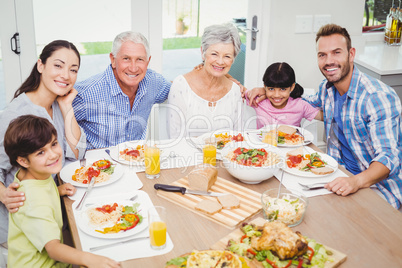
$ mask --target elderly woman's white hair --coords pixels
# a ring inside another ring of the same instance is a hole
[[[235,26],[231,24],[224,24],[220,25],[212,25],[205,28],[202,38],[201,46],[203,53],[203,57],[205,57],[205,54],[210,45],[221,43],[232,43],[234,47],[234,57],[236,57],[240,49],[241,41],[237,30]]]
[[[147,58],[149,58],[150,57],[149,44],[147,40],[141,33],[129,31],[125,31],[127,32],[123,32],[116,36],[113,42],[112,51],[113,56],[117,57],[116,56],[120,49],[123,43],[127,41],[130,41],[137,44],[142,44],[145,48],[147,54]]]

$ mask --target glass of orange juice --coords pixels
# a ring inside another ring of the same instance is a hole
[[[160,149],[155,146],[145,146],[145,173],[147,178],[150,179],[154,179],[159,178],[160,174]]]
[[[203,147],[203,163],[205,164],[209,164],[215,166],[216,166],[216,158],[217,146],[217,142],[215,137],[213,137],[205,139],[205,144]]]
[[[267,128],[262,131],[262,142],[269,144],[273,146],[277,146],[278,133],[276,128]]]
[[[161,206],[157,206],[150,208],[148,211],[149,228],[150,240],[150,244],[152,249],[164,249],[166,246],[166,233],[167,235],[166,218],[167,214],[166,212],[166,208]]]

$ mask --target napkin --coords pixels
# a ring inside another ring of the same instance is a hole
[[[92,253],[108,257],[117,261],[123,261],[140,258],[148,257],[165,254],[171,251],[174,246],[169,234],[167,233],[166,247],[163,249],[155,250],[150,247],[150,239],[148,238],[117,245],[96,251],[92,251]],[[147,193],[141,190],[136,191],[132,191],[128,193],[109,196],[95,197],[87,198],[87,203],[107,202],[109,199],[112,203],[121,200],[128,199],[137,193],[138,197],[134,202],[139,202],[144,209],[140,212],[144,218],[147,218],[147,212],[149,208],[153,207],[153,204]],[[99,246],[126,240],[136,237],[142,237],[149,233],[148,227],[144,230],[132,236],[114,239],[105,239],[94,237],[82,231],[80,227],[80,221],[76,220],[77,228],[83,252],[84,251],[90,252],[89,248]],[[79,212],[73,209],[75,219],[78,219],[81,212]],[[76,207],[78,200],[73,203],[73,208]],[[84,207],[82,211],[85,211],[85,205]]]
[[[302,177],[284,172],[282,183],[289,191],[294,192],[302,192],[305,196],[310,197],[328,194],[334,193],[326,189],[310,190],[306,191],[298,184],[299,182],[303,184],[309,185],[309,184],[325,182],[326,183],[331,181],[338,177],[349,177],[345,173],[338,169],[338,170],[333,173],[323,177],[313,178],[306,177]],[[280,175],[276,176],[280,181]]]

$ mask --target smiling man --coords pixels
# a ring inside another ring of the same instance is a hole
[[[318,92],[314,95],[305,98],[312,106],[320,108],[324,114],[324,122],[327,140],[327,153],[333,157],[350,172],[354,175],[350,177],[339,177],[327,184],[326,188],[341,196],[346,196],[356,192],[360,189],[370,187],[394,207],[402,209],[402,143],[401,102],[393,88],[361,72],[354,65],[356,50],[351,45],[351,39],[346,29],[334,24],[329,24],[324,26],[317,32],[316,39],[317,58],[320,70],[326,79],[320,84]],[[255,88],[249,96],[250,102],[256,105],[265,98],[265,91],[261,88]]]
[[[353,63],[356,52],[352,46],[350,37],[346,29],[334,24],[330,24],[322,27],[316,35],[318,66],[326,79],[321,83],[318,93],[307,100],[314,106],[320,108],[324,111],[324,121],[327,139],[328,154],[332,156],[349,171],[354,175],[350,177],[339,177],[327,184],[326,188],[340,195],[345,196],[355,192],[362,188],[372,187],[392,205],[396,208],[400,208],[402,200],[402,171],[401,167],[402,153],[401,103],[399,98],[393,89],[380,81],[360,72]]]
[[[167,99],[171,84],[163,76],[147,68],[151,58],[149,51],[149,44],[145,37],[139,33],[128,31],[120,34],[115,38],[110,56],[111,63],[104,72],[94,76],[84,81],[77,83],[75,87],[79,92],[73,103],[74,111],[78,124],[84,129],[87,136],[87,149],[110,147],[126,141],[144,139],[146,133],[147,121],[153,104],[161,103]]]

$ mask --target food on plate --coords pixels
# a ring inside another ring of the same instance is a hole
[[[311,172],[317,175],[323,175],[332,173],[335,171],[331,168],[326,166],[327,164],[322,158],[319,153],[315,152],[310,154],[304,154],[302,146],[287,153],[287,158],[286,162],[288,167],[297,169],[301,171]]]
[[[311,172],[317,175],[324,175],[333,173],[335,171],[331,168],[326,166],[318,168],[314,168],[310,169]]]
[[[211,165],[201,165],[193,170],[187,177],[188,178],[189,188],[195,190],[208,191],[215,183],[217,179],[217,175],[218,173],[217,168]]]
[[[238,148],[234,150],[229,152],[226,157],[231,161],[235,162],[238,164],[246,166],[252,166],[256,167],[271,166],[276,164],[280,162],[280,158],[278,154],[272,152],[268,152],[264,149],[250,149],[242,147],[238,147]]]
[[[213,267],[220,268],[245,268],[249,267],[246,262],[245,259],[238,256],[231,251],[219,250],[208,250],[198,251],[194,250],[192,253],[183,255],[183,256],[172,259],[166,263],[165,268],[176,268],[180,267],[193,268],[209,268]]]
[[[277,129],[273,129],[269,131],[263,131],[263,142],[270,143],[271,145],[272,141],[271,141],[273,136],[277,136],[277,139],[274,141],[278,144],[295,145],[302,144],[304,140],[302,135],[301,137],[301,135],[297,133],[297,128],[285,125],[280,125]]]
[[[94,179],[95,177],[95,183],[99,183],[107,181],[114,172],[114,170],[115,166],[113,165],[111,161],[104,159],[96,161],[90,165],[76,169],[74,174],[72,176],[72,180],[79,183],[86,184],[90,183],[93,177]]]
[[[226,133],[215,134],[215,136],[217,140],[217,149],[221,149],[225,147],[226,144],[232,141],[236,141],[236,142],[240,141],[244,141],[244,138],[241,133],[239,133],[236,135],[229,135],[226,131]]]
[[[272,267],[276,268],[285,267],[324,267],[327,263],[334,262],[330,256],[332,252],[326,250],[325,247],[313,240],[302,236],[300,232],[294,232],[284,224],[280,222],[267,222],[262,226],[256,226],[252,224],[244,224],[241,228],[244,235],[235,239],[229,240],[227,249],[244,258],[257,267]]]
[[[281,260],[290,259],[296,256],[301,256],[307,251],[308,247],[308,243],[306,239],[302,236],[300,232],[295,233],[287,226],[281,222],[271,222],[264,224],[262,232],[260,237],[253,237],[251,240],[251,247],[259,251],[264,250],[270,250],[276,253],[276,254]]]
[[[238,197],[232,194],[228,194],[226,195],[218,196],[217,198],[219,203],[221,204],[224,209],[230,209],[239,208],[240,206],[240,201]]]
[[[135,147],[130,147],[123,150],[119,152],[120,155],[119,159],[122,159],[128,161],[132,161],[143,162],[145,157],[145,150],[144,145],[138,145]]]
[[[278,128],[278,132],[281,132],[287,135],[291,135],[296,133],[297,131],[298,130],[294,127],[289,126],[285,125],[280,125]]]
[[[111,204],[106,204],[100,207],[93,208],[87,209],[87,215],[89,219],[89,223],[94,226],[104,230],[94,230],[102,234],[117,233],[121,231],[126,231],[134,228],[141,223],[143,218],[141,214],[139,214],[138,210],[139,203],[136,203],[131,206],[127,206],[119,205],[116,203]]]
[[[222,210],[222,205],[218,202],[213,200],[205,199],[201,201],[195,206],[196,211],[197,210],[203,212],[209,215],[212,215]]]
[[[296,198],[292,197],[288,194],[283,194],[280,198],[276,197],[272,197],[267,195],[264,196],[263,201],[263,206],[264,212],[268,219],[272,221],[279,221],[284,223],[287,225],[292,225],[300,221],[302,218],[306,209],[305,202],[301,201],[300,198]]]

